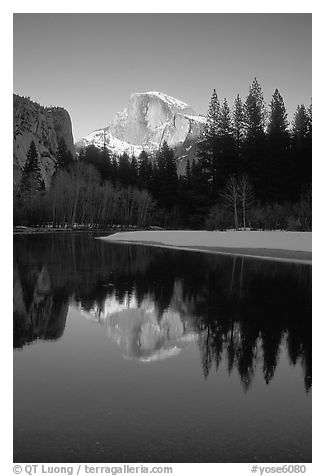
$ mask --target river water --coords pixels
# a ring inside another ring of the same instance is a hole
[[[14,236],[14,462],[311,462],[311,266],[254,259],[104,242],[89,232]]]

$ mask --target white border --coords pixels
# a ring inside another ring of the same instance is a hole
[[[2,85],[1,136],[5,145],[1,147],[1,217],[2,231],[1,235],[2,267],[0,288],[2,300],[2,331],[1,354],[2,368],[1,417],[2,439],[0,467],[2,474],[12,474],[12,326],[11,322],[12,310],[12,154],[12,24],[12,12],[74,12],[92,13],[101,12],[191,12],[246,13],[313,13],[313,113],[314,119],[313,152],[313,223],[313,340],[314,358],[313,371],[314,375],[313,384],[313,464],[308,466],[307,474],[323,474],[324,453],[322,440],[324,415],[324,402],[322,393],[324,372],[321,350],[323,346],[325,312],[322,297],[323,292],[324,254],[323,248],[324,236],[324,196],[322,192],[325,174],[325,155],[320,143],[324,135],[324,115],[320,113],[323,103],[319,102],[324,93],[322,65],[324,61],[324,17],[321,2],[311,1],[288,1],[256,2],[230,1],[220,4],[214,1],[189,3],[167,0],[157,3],[152,1],[120,2],[96,1],[92,9],[80,3],[58,0],[54,3],[35,1],[4,1],[1,6],[1,25],[2,65],[1,79]],[[250,464],[224,464],[175,465],[174,475],[202,472],[206,474],[250,474]]]

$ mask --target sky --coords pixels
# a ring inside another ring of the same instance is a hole
[[[197,113],[206,114],[211,95],[215,87],[221,102],[225,96],[231,106],[238,92],[244,101],[254,77],[261,83],[267,105],[276,87],[284,98],[290,121],[298,104],[310,105],[312,93],[312,14],[289,13],[271,14],[172,13],[168,14],[162,13],[103,13],[99,14],[65,13],[16,13],[13,22],[13,61],[14,93],[27,96],[45,106],[61,106],[67,109],[72,119],[74,139],[78,140],[94,130],[108,125],[116,112],[124,110],[132,92],[160,91],[184,101],[194,108]]]

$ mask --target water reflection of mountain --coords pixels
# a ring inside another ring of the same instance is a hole
[[[14,346],[19,347],[38,338],[53,339],[60,337],[64,329],[69,299],[77,303],[88,315],[101,321],[112,339],[121,344],[124,354],[145,360],[178,347],[182,338],[186,339],[186,335],[197,335],[202,359],[202,367],[205,377],[225,359],[230,373],[235,369],[239,372],[244,388],[248,389],[252,381],[257,362],[262,362],[265,381],[270,383],[276,370],[281,344],[285,347],[291,364],[302,366],[306,389],[311,386],[311,267],[292,264],[263,261],[237,257],[221,256],[138,246],[110,244],[96,240],[85,234],[55,235],[18,236],[15,240],[14,253],[15,274],[14,291]],[[106,310],[109,303],[117,303],[118,309],[107,314]]]
[[[103,306],[99,308],[96,303],[93,308],[87,311],[81,307],[81,312],[86,318],[96,322],[105,327],[108,338],[114,341],[121,347],[126,358],[135,359],[145,362],[150,362],[163,359],[177,355],[186,343],[197,340],[198,335],[193,325],[193,320],[182,315],[171,301],[169,308],[165,310],[159,316],[155,303],[149,295],[139,303],[135,294],[125,296],[123,301],[118,301],[114,293],[108,294]],[[175,281],[174,294],[178,295],[178,283]]]

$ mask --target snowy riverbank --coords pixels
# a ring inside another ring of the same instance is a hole
[[[141,231],[116,233],[106,237],[100,238],[112,242],[121,242],[190,250],[195,251],[229,254],[279,260],[298,262],[311,264],[312,254],[312,232],[261,231],[231,231]]]

